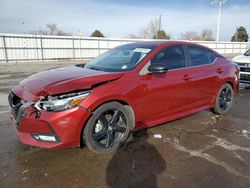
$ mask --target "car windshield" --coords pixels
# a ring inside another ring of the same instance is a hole
[[[93,60],[85,66],[85,68],[103,71],[116,72],[122,72],[131,70],[135,68],[152,50],[155,46],[146,46],[148,47],[129,44],[131,45],[125,45],[118,47],[115,48],[104,53]]]
[[[245,52],[244,55],[246,56],[250,56],[250,50],[249,50]]]

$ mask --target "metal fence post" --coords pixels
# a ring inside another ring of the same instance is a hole
[[[43,62],[44,60],[44,55],[43,48],[42,37],[40,37],[40,41],[41,53],[41,58]]]
[[[35,45],[36,48],[36,55],[38,62],[39,60],[39,51],[37,39],[37,35],[35,34],[34,36],[35,42],[36,47]]]
[[[226,54],[227,46],[225,42],[224,45],[224,54]]]
[[[4,51],[5,57],[5,61],[8,62],[8,57],[6,44],[5,37],[4,35],[2,36],[3,44]]]
[[[98,55],[100,55],[100,40],[98,40]]]
[[[81,44],[81,35],[79,35],[79,51],[80,61],[82,59],[82,55]]]
[[[74,38],[72,38],[72,46],[73,58],[75,61],[75,49],[74,42]]]

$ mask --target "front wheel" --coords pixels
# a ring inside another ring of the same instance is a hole
[[[230,84],[226,83],[220,89],[217,95],[213,110],[216,114],[222,114],[222,115],[226,113],[230,108],[232,104],[234,96],[234,92],[232,86]]]
[[[95,110],[93,114],[87,123],[84,129],[83,136],[83,140],[89,149],[97,153],[101,153],[101,154],[110,152],[117,149],[128,137],[132,126],[133,126],[133,115],[131,111],[125,106],[117,102],[110,102],[105,104],[104,104]]]

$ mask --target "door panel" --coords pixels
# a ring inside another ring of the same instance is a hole
[[[198,107],[210,105],[212,101],[216,94],[218,87],[218,82],[220,85],[219,73],[223,70],[219,70],[218,63],[216,63],[216,59],[215,55],[205,49],[191,46],[188,46],[188,54],[190,58],[190,66],[191,64],[190,71],[189,71],[192,76],[194,85],[193,96],[194,94],[194,106],[198,108]]]
[[[145,121],[153,120],[177,113],[182,111],[187,110],[191,107],[193,101],[192,96],[193,80],[185,80],[183,76],[187,74],[187,70],[177,70],[175,71],[170,71],[163,75],[145,75],[141,77],[142,79],[144,95],[144,101],[141,105],[141,108],[146,110],[143,112]]]
[[[214,65],[208,65],[206,66],[196,67],[190,68],[190,74],[192,75],[194,87],[193,92],[194,105],[195,107],[206,106],[210,104],[214,97],[216,93],[218,86],[217,82],[218,83],[220,83],[220,82],[216,68],[218,66]]]
[[[187,65],[183,46],[170,46],[160,51],[156,56],[151,59],[151,64],[159,63],[164,65],[170,70],[165,74],[148,74],[140,76],[142,80],[143,96],[143,101],[141,104],[141,108],[144,109],[143,114],[145,121],[153,121],[162,118],[169,115],[173,115],[182,111],[189,109],[192,104],[193,100],[192,96],[193,88],[193,82],[192,77],[189,73],[186,67]]]

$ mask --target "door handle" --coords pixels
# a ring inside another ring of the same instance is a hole
[[[220,74],[224,72],[225,71],[221,68],[218,68],[217,72]]]
[[[187,74],[185,74],[183,78],[183,80],[187,81],[192,79],[192,77],[191,77]]]

